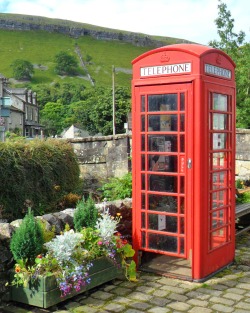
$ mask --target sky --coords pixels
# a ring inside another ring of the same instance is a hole
[[[0,12],[33,15],[63,19],[116,29],[159,36],[180,38],[207,45],[210,40],[219,39],[217,32],[217,28],[214,21],[218,16],[218,0],[0,0]],[[250,4],[249,0],[222,0],[226,5],[231,14],[234,19],[234,31],[237,33],[242,30],[246,33],[246,41],[250,42]]]

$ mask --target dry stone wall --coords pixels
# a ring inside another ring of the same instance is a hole
[[[237,129],[236,134],[236,179],[250,180],[250,129]]]
[[[124,135],[93,137],[89,137],[78,139],[73,139],[69,140],[73,147],[74,151],[77,156],[79,163],[81,176],[84,180],[86,188],[96,189],[110,177],[121,177],[130,171],[131,163],[130,159],[131,153],[131,136],[124,134]]]

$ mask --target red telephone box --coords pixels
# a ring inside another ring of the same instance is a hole
[[[228,55],[219,50],[196,44],[178,44],[158,48],[143,54],[133,60],[132,103],[133,195],[133,244],[136,251],[136,261],[140,269],[189,280],[203,281],[229,264],[234,260],[235,246],[235,82],[235,65]]]

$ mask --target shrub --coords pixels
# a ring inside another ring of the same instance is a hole
[[[116,200],[120,199],[131,198],[132,196],[132,174],[129,172],[122,177],[120,178],[114,177],[109,179],[108,182],[103,185],[100,189],[103,193],[103,197],[107,199],[108,200]]]
[[[43,232],[40,225],[38,221],[36,221],[33,214],[29,208],[28,212],[25,216],[20,226],[14,233],[11,239],[10,245],[10,249],[13,255],[15,261],[22,260],[26,263],[30,265],[35,258],[39,254],[43,251],[44,238],[43,237]]]
[[[236,203],[249,203],[250,201],[250,192],[243,192],[245,193],[238,194],[236,199]]]
[[[38,216],[48,212],[52,212],[56,210],[57,206],[62,200],[63,196],[78,187],[80,170],[77,158],[70,144],[63,140],[50,139],[46,140],[37,140],[27,141],[23,139],[19,141],[0,143],[0,172],[1,180],[4,181],[4,188],[0,188],[0,203],[3,207],[3,218],[10,217],[10,219],[23,217],[23,213],[25,209],[24,203],[30,202],[34,210],[36,209]]]
[[[76,209],[74,213],[74,227],[76,231],[80,231],[84,227],[94,227],[96,223],[98,216],[98,209],[97,209],[93,200],[90,196],[87,200],[86,202],[84,198],[77,203]]]

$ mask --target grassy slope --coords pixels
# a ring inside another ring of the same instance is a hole
[[[84,59],[88,53],[92,58],[91,64],[88,67],[89,72],[96,82],[97,85],[111,85],[111,76],[112,64],[116,67],[127,69],[131,69],[131,61],[137,56],[151,48],[147,47],[136,47],[131,44],[112,41],[102,41],[96,40],[90,37],[82,37],[78,39],[71,38],[62,34],[49,33],[42,31],[14,31],[0,30],[0,73],[8,78],[12,78],[12,70],[10,66],[13,61],[17,59],[24,59],[29,61],[34,64],[42,65],[44,69],[35,68],[35,73],[30,84],[47,83],[55,81],[60,81],[63,79],[54,74],[54,56],[60,51],[66,51],[75,55],[75,47],[76,43],[80,48]],[[123,85],[127,86],[130,84],[131,74],[126,74],[122,72],[118,72],[116,76],[117,85]],[[91,85],[87,79],[74,77],[73,79],[80,81],[87,86]],[[73,80],[68,77],[63,80]]]
[[[96,83],[96,85],[111,86],[112,74],[112,65],[123,70],[117,71],[116,78],[116,84],[123,86],[130,86],[131,78],[129,71],[131,68],[131,61],[136,57],[146,51],[152,49],[152,47],[138,47],[131,44],[119,41],[111,41],[97,40],[89,36],[81,37],[77,39],[61,34],[42,31],[26,31],[4,30],[0,30],[0,73],[8,78],[12,78],[12,70],[10,66],[13,61],[17,59],[24,59],[29,61],[35,65],[42,65],[42,67],[35,66],[35,73],[32,79],[30,86],[42,83],[49,83],[59,81],[77,81],[86,86],[91,86],[86,76],[81,78],[77,77],[60,77],[54,74],[54,57],[60,51],[66,51],[75,55],[75,45],[80,47],[83,58],[89,55],[92,57],[91,63],[87,66],[90,74]],[[101,27],[61,20],[56,20],[40,17],[32,17],[17,15],[7,14],[8,18],[30,22],[34,22],[63,25],[67,24],[77,26],[86,27],[92,29],[109,30]],[[158,37],[158,39],[164,39],[167,44],[175,43],[177,39],[165,37]],[[6,19],[6,14],[0,14],[0,19],[3,15]],[[20,82],[19,87],[25,84]],[[118,30],[111,30],[113,32]]]

